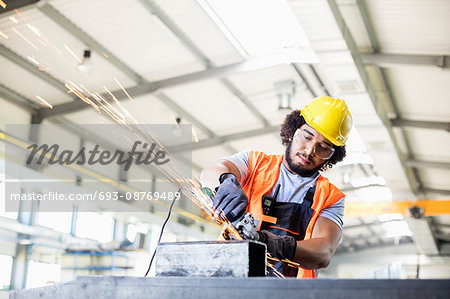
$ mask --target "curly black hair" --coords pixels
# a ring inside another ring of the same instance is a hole
[[[305,119],[300,114],[300,110],[294,110],[286,116],[284,121],[281,127],[280,134],[282,141],[282,145],[288,146],[291,141],[294,134],[296,130],[306,123]],[[340,146],[332,145],[335,150],[334,154],[326,161],[320,169],[322,171],[329,169],[338,162],[342,161],[346,155],[346,150],[345,146]]]

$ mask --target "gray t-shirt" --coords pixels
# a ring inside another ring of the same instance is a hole
[[[318,172],[315,176],[309,177],[303,177],[299,175],[293,174],[287,170],[287,169],[282,162],[279,176],[276,185],[280,184],[281,186],[277,198],[278,202],[302,203],[305,196],[310,187],[314,186],[319,176]],[[241,178],[240,177],[240,182],[243,187],[249,175],[249,164],[250,150],[246,150],[228,157],[220,158],[223,160],[227,160],[231,162],[239,169]],[[344,207],[345,195],[344,197],[331,206],[321,211],[320,216],[325,217],[333,221],[342,229],[343,222],[342,218],[344,214]],[[272,195],[275,189],[276,188],[272,189]]]

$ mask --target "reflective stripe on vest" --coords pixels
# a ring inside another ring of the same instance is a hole
[[[266,194],[270,194],[278,179],[280,171],[280,167],[283,160],[283,155],[267,155],[261,152],[251,151],[249,161],[249,175],[243,187],[243,189],[249,199],[249,204],[246,210],[253,215],[255,219],[260,220],[259,227],[264,220],[262,208],[262,196]],[[314,212],[309,223],[306,231],[304,240],[311,239],[312,232],[316,221],[319,215],[322,210],[331,206],[344,197],[344,194],[326,179],[320,175],[316,183],[316,189],[314,195],[312,208]],[[316,278],[314,270],[299,268],[297,278]]]

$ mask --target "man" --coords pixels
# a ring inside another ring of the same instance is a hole
[[[317,269],[327,267],[339,242],[341,235],[345,195],[318,172],[324,171],[343,159],[346,155],[345,144],[352,125],[352,117],[344,100],[323,96],[313,100],[300,111],[296,110],[287,115],[281,127],[282,144],[286,146],[285,155],[269,155],[255,151],[246,151],[218,160],[214,165],[203,170],[200,177],[203,186],[217,190],[214,200],[214,208],[225,214],[229,221],[236,221],[247,211],[253,215],[258,224],[258,240],[267,244],[268,253],[279,260],[288,259],[300,264],[301,268],[295,269],[282,262],[278,262],[274,267],[285,276],[295,276],[299,278],[317,278]]]

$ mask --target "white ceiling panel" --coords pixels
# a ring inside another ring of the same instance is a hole
[[[450,71],[442,70],[438,68],[412,67],[407,67],[403,68],[391,68],[386,70],[386,73],[392,86],[396,86],[393,91],[398,108],[403,118],[421,120],[446,121],[450,120],[450,107],[448,97],[448,88],[450,80]]]
[[[430,161],[440,161],[450,163],[450,151],[447,149],[450,149],[450,136],[449,132],[442,130],[434,130],[418,128],[406,128],[407,137],[412,151],[413,157],[423,160]],[[449,182],[450,185],[450,179]]]
[[[380,46],[380,50],[387,53],[432,54],[450,54],[450,19],[448,16],[450,9],[450,1],[444,0],[430,0],[426,1],[418,0],[399,0],[395,1],[385,0],[379,0],[375,1],[365,1],[370,19],[375,29],[375,34]]]
[[[425,168],[420,168],[419,173],[420,177],[423,183],[427,188],[444,190],[448,190],[450,187],[450,169],[445,169]],[[442,194],[440,194],[447,199],[449,197]]]

